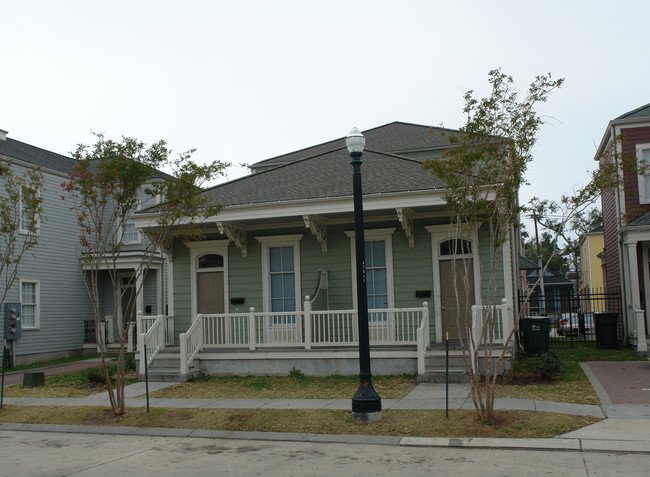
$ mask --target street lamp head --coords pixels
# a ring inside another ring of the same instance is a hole
[[[346,145],[348,150],[350,154],[355,153],[362,153],[364,149],[365,143],[365,138],[355,126],[350,132],[346,138]]]

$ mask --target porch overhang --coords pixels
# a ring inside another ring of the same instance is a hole
[[[124,252],[115,261],[115,266],[113,266],[113,258],[107,255],[104,255],[105,260],[97,267],[100,270],[136,270],[142,267],[142,252]],[[150,269],[160,269],[164,263],[164,258],[159,255],[155,255],[148,267]],[[97,268],[94,266],[90,266],[84,262],[82,256],[82,270],[87,271]]]
[[[351,221],[354,212],[352,196],[345,196],[277,202],[266,202],[232,205],[225,205],[219,215],[201,220],[201,224],[234,223],[254,228],[262,226],[304,223],[304,216],[318,216],[330,223]],[[444,198],[445,190],[429,190],[367,195],[363,196],[364,218],[369,221],[382,219],[388,216],[397,219],[397,209],[410,210],[414,218],[449,215]],[[137,213],[132,219],[138,229],[156,229],[156,212]]]

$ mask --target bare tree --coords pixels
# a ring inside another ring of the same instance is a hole
[[[27,169],[24,173],[20,174],[10,161],[0,161],[0,276],[3,283],[0,292],[0,310],[19,275],[19,270],[25,254],[33,250],[38,244],[40,221],[43,215],[43,199],[42,195],[43,181],[43,176],[39,169]]]
[[[196,238],[201,235],[200,222],[203,217],[212,216],[219,212],[220,207],[209,202],[202,194],[201,185],[223,173],[228,164],[216,161],[206,165],[198,165],[190,160],[193,151],[185,152],[173,160],[164,140],[148,146],[132,138],[123,137],[120,142],[105,139],[102,134],[96,134],[97,142],[92,146],[79,145],[73,155],[77,162],[70,174],[70,180],[61,184],[72,202],[72,210],[76,213],[80,230],[80,243],[83,251],[82,268],[86,276],[86,286],[94,311],[95,325],[111,406],[116,416],[124,413],[124,361],[132,313],[123,313],[125,322],[118,329],[119,354],[114,384],[109,374],[109,365],[105,357],[105,344],[99,335],[101,314],[100,283],[102,275],[108,274],[112,288],[113,319],[117,324],[119,306],[125,297],[125,289],[118,278],[120,259],[125,253],[125,234],[131,216],[142,202],[150,204],[155,211],[155,233],[149,233],[138,252],[137,262],[129,283],[136,291],[127,298],[126,309],[134,309],[136,296],[141,293],[145,278],[155,257],[160,253],[162,244],[177,238]],[[162,173],[161,169],[169,170],[169,174]]]
[[[472,333],[469,300],[465,299],[470,289],[467,263],[463,268],[465,277],[452,276],[458,304],[467,303],[465,307],[458,306],[457,320],[461,337],[467,375],[472,387],[472,397],[478,418],[485,423],[493,420],[495,392],[499,368],[507,354],[521,315],[515,317],[514,326],[501,349],[495,347],[494,338],[498,317],[497,307],[501,294],[498,278],[509,270],[501,270],[503,247],[506,243],[515,244],[518,238],[519,216],[527,209],[519,203],[518,193],[520,186],[526,183],[525,175],[528,165],[533,159],[532,153],[538,130],[544,122],[536,111],[536,105],[547,100],[550,92],[562,85],[563,79],[552,80],[551,74],[535,77],[521,102],[512,78],[498,70],[489,72],[489,82],[492,88],[490,96],[477,101],[470,90],[465,96],[465,113],[468,119],[459,134],[451,137],[451,145],[442,160],[430,160],[424,165],[447,183],[446,201],[453,215],[450,227],[450,237],[460,243],[474,231],[482,229],[490,236],[487,247],[489,269],[482,277],[488,281],[483,285],[482,300],[486,307],[479,331]],[[543,202],[545,210],[553,210],[559,217],[552,241],[556,241],[558,234],[563,233],[570,220],[599,198],[600,189],[612,186],[619,179],[614,168],[605,166],[592,173],[587,185],[557,202]],[[541,202],[536,199],[531,206],[539,208]],[[527,301],[533,290],[528,290]]]

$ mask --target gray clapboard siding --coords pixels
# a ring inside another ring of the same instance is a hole
[[[32,254],[26,255],[20,267],[19,278],[26,280],[35,280],[39,281],[40,307],[40,327],[36,329],[23,329],[21,339],[16,342],[16,352],[17,356],[41,353],[75,350],[80,349],[84,339],[83,320],[93,316],[80,268],[78,237],[78,226],[73,214],[70,210],[71,203],[61,199],[62,192],[61,183],[65,180],[65,176],[44,172],[43,204],[44,212],[40,224],[39,243]],[[8,301],[19,301],[20,285],[16,282]],[[25,168],[14,166],[20,174]]]

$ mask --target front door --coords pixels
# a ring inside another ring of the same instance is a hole
[[[223,255],[208,253],[198,257],[196,276],[196,296],[197,314],[208,315],[203,318],[203,335],[204,343],[208,345],[212,344],[219,345],[228,344],[230,339],[228,318],[224,316],[225,310],[224,276]]]
[[[439,260],[440,274],[440,285],[441,311],[443,340],[448,336],[449,340],[465,339],[468,335],[467,331],[471,323],[471,307],[475,302],[473,263],[471,258]],[[467,280],[464,279],[467,273]]]
[[[197,273],[197,312],[200,314],[220,314],[224,313],[224,271],[210,271],[206,272]]]

